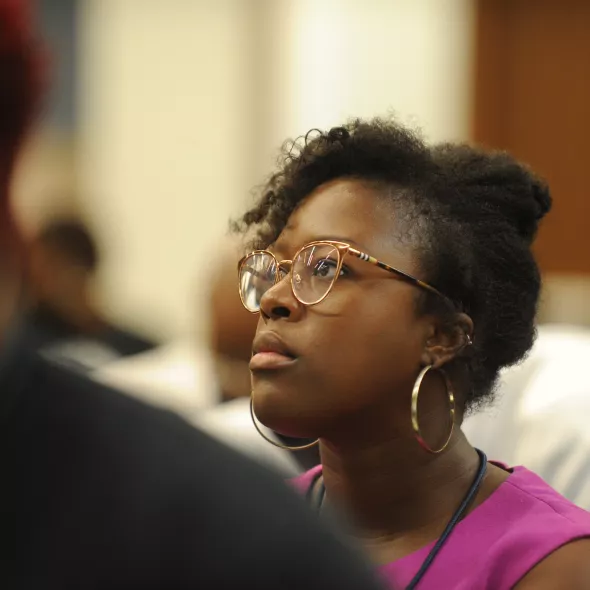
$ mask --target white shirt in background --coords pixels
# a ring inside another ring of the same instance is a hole
[[[144,402],[176,412],[189,421],[193,421],[200,412],[216,404],[219,398],[218,388],[209,353],[188,342],[176,342],[136,355],[125,357],[100,368],[92,374],[95,379],[114,388],[139,398]]]
[[[195,424],[208,433],[263,464],[278,471],[285,477],[294,477],[303,471],[292,454],[274,446],[263,439],[253,425],[250,412],[250,398],[238,398],[205,411],[198,416]],[[270,438],[274,438],[273,432],[267,429],[265,433]]]
[[[564,325],[547,325],[539,328],[538,338],[529,356],[522,364],[504,371],[494,407],[466,419],[463,428],[471,443],[485,451],[489,457],[511,465],[523,465],[535,472],[558,491],[583,508],[590,510],[590,371],[590,329]]]

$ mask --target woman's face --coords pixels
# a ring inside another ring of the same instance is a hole
[[[343,270],[326,299],[314,306],[303,306],[294,297],[288,280],[282,280],[263,296],[253,352],[267,348],[272,339],[296,358],[292,362],[280,363],[271,369],[260,370],[252,367],[252,386],[256,414],[265,425],[284,434],[303,437],[324,437],[364,424],[368,429],[384,418],[391,428],[409,426],[410,397],[413,384],[424,360],[425,345],[433,333],[432,318],[418,316],[416,302],[417,288],[378,267],[351,256],[345,256]],[[314,191],[293,214],[272,250],[279,260],[292,259],[297,250],[310,241],[328,239],[346,242],[390,265],[417,276],[421,274],[410,249],[397,240],[395,210],[378,197],[377,189],[355,180],[341,179],[323,185]]]

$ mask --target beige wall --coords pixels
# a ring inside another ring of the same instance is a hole
[[[474,8],[471,0],[453,0],[442,2],[434,0],[300,0],[296,2],[278,2],[280,9],[276,9],[274,39],[277,52],[272,63],[275,82],[271,112],[274,135],[278,141],[282,136],[297,134],[311,127],[336,124],[351,116],[371,116],[394,111],[405,121],[421,127],[431,139],[463,139],[467,138],[470,110]]]
[[[221,0],[214,2],[183,0],[86,0],[82,17],[84,39],[80,69],[82,89],[82,134],[81,169],[82,191],[107,245],[108,262],[100,289],[113,314],[130,323],[147,326],[162,334],[179,334],[192,327],[194,309],[193,286],[194,274],[207,258],[244,188],[244,167],[247,161],[239,156],[247,150],[247,120],[239,98],[248,84],[246,62],[244,4],[239,0]]]
[[[332,125],[351,115],[369,116],[395,110],[403,120],[422,126],[427,135],[434,140],[466,138],[468,133],[473,9],[471,0],[216,0],[85,0],[82,16],[81,78],[82,148],[80,153],[82,192],[103,236],[108,239],[110,256],[101,284],[102,294],[112,313],[136,325],[154,326],[163,335],[177,335],[204,324],[204,318],[192,319],[204,289],[192,290],[210,258],[207,249],[223,231],[229,214],[239,210],[250,185],[270,169],[277,146],[288,136],[298,135],[310,128]]]
[[[586,275],[549,273],[543,277],[544,284],[539,311],[539,323],[565,323],[582,325],[590,327],[590,277]]]

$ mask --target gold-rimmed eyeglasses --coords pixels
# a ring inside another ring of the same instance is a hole
[[[366,253],[359,251],[347,243],[328,240],[307,243],[296,253],[292,260],[278,260],[273,253],[267,250],[257,250],[248,254],[241,259],[238,266],[239,278],[239,292],[242,303],[247,310],[253,313],[259,312],[262,298],[265,293],[284,278],[290,275],[290,283],[293,294],[300,303],[307,306],[316,305],[326,298],[341,273],[344,257],[350,255],[379,267],[420,288],[433,293],[452,305],[451,300],[429,284],[407,273],[386,264]]]

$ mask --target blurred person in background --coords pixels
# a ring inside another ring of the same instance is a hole
[[[41,71],[38,47],[30,27],[26,4],[21,0],[0,0],[0,319],[0,462],[3,470],[0,491],[0,534],[3,548],[0,587],[13,590],[174,589],[255,587],[261,589],[342,589],[369,590],[377,587],[364,563],[336,535],[319,526],[301,501],[271,474],[194,429],[173,414],[145,405],[39,356],[22,341],[22,334],[10,327],[17,312],[23,252],[18,249],[19,236],[9,215],[8,192],[14,161],[39,99]]]
[[[215,369],[220,389],[221,400],[225,402],[240,398],[249,398],[251,387],[251,377],[248,365],[251,356],[252,342],[257,322],[255,317],[244,309],[235,287],[236,283],[235,272],[227,271],[232,267],[236,269],[243,254],[241,241],[231,239],[226,241],[218,261],[214,262],[210,271],[211,285],[208,298],[209,346],[214,358]]]
[[[30,310],[26,314],[24,322],[30,346],[48,356],[84,370],[91,370],[119,358],[144,352],[154,347],[155,343],[143,337],[114,325],[103,316],[94,301],[93,282],[100,267],[100,253],[91,231],[79,218],[58,218],[44,225],[29,245],[29,279],[28,290]]]
[[[255,328],[251,315],[245,312],[235,291],[235,276],[226,277],[225,266],[239,260],[235,244],[224,239],[221,245],[218,258],[208,267],[197,269],[199,282],[206,276],[209,292],[205,307],[198,310],[209,323],[207,337],[204,342],[194,333],[145,353],[118,360],[102,367],[93,373],[95,379],[115,386],[154,404],[178,412],[191,422],[201,411],[227,401],[249,395],[250,387],[250,375],[248,367],[252,338]]]
[[[464,415],[492,398],[499,370],[521,360],[533,344],[541,277],[531,249],[539,222],[552,207],[548,187],[506,153],[488,153],[463,145],[427,146],[417,135],[389,120],[354,121],[325,133],[315,130],[285,147],[283,162],[270,178],[255,206],[242,217],[236,229],[256,232],[251,253],[240,263],[240,295],[245,308],[260,315],[252,356],[252,418],[285,435],[317,439],[322,463],[295,481],[319,515],[338,514],[352,535],[363,544],[386,579],[403,588],[575,589],[590,588],[590,514],[569,502],[528,469],[488,461],[486,454],[472,446],[460,428]]]

